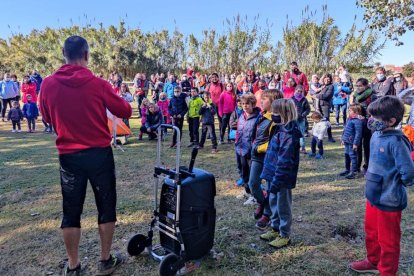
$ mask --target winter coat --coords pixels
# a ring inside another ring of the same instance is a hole
[[[309,84],[306,75],[302,72],[299,71],[298,73],[290,72],[285,73],[283,77],[284,83],[287,83],[289,78],[293,78],[295,81],[297,85],[302,85],[304,88],[305,93],[303,94],[306,96],[309,90]]]
[[[244,78],[238,83],[237,87],[237,91],[242,92],[242,88],[245,82],[247,82],[249,85],[249,91],[253,92],[251,93],[256,93],[259,89],[258,85],[258,81],[250,82],[248,82],[246,78]]]
[[[31,81],[35,83],[36,85],[36,93],[39,93],[43,79],[42,78],[39,74],[36,73],[36,74],[30,76]]]
[[[163,116],[161,110],[160,111],[158,107],[157,110],[152,113],[148,110],[147,113],[146,117],[145,128],[150,128],[152,132],[153,131],[157,130],[157,129],[163,122]]]
[[[198,96],[191,98],[188,104],[188,110],[189,110],[188,114],[189,118],[198,118],[200,117],[199,113],[200,109],[204,104],[204,100]]]
[[[174,96],[175,97],[171,98],[168,106],[168,111],[170,115],[170,116],[174,117],[180,114],[183,119],[188,110],[188,107],[186,101],[187,96],[185,93],[181,93],[178,97]]]
[[[36,85],[36,83],[32,82],[28,83],[23,83],[21,88],[22,92],[22,101],[23,103],[27,103],[27,95],[31,95],[32,99],[33,102],[37,102]]]
[[[213,103],[217,106],[219,105],[220,96],[224,90],[224,86],[222,83],[218,82],[216,84],[214,83],[209,83],[206,87],[205,91],[207,91],[211,93],[211,98]]]
[[[185,80],[187,81],[182,81],[180,82],[180,86],[182,90],[182,92],[186,92],[187,93],[191,91],[192,86],[190,82],[191,81]]]
[[[214,115],[217,113],[215,105],[213,104],[211,100],[210,100],[208,104],[204,105],[200,108],[199,114],[201,115],[201,120],[203,125],[214,125]]]
[[[15,98],[18,94],[18,90],[17,86],[14,82],[10,80],[11,81],[1,81],[0,84],[0,97],[3,99],[10,99]]]
[[[8,113],[7,119],[13,121],[21,121],[23,118],[23,114],[20,108],[18,107],[16,108],[11,108]]]
[[[243,109],[236,106],[235,110],[232,113],[230,117],[230,122],[229,122],[231,130],[235,130],[237,129],[237,125],[239,117],[243,114]]]
[[[347,103],[347,95],[351,92],[350,88],[346,85],[343,85],[335,83],[333,86],[333,104],[336,105],[342,105]],[[339,88],[340,86],[340,90]]]
[[[271,112],[268,112],[261,114],[257,121],[257,124],[255,138],[252,145],[252,161],[255,161],[263,163],[266,151],[268,147],[269,141],[271,137],[274,133],[277,128],[275,124],[272,121]]]
[[[285,99],[289,99],[293,97],[295,91],[295,87],[291,87],[285,86],[283,88],[283,95]]]
[[[319,122],[315,122],[313,127],[312,130],[312,135],[320,140],[323,140],[327,133],[327,129],[331,126],[329,122],[325,119],[323,119]]]
[[[252,142],[255,138],[257,124],[257,120],[260,113],[258,108],[254,108],[253,113],[248,116],[245,112],[239,117],[237,126],[236,139],[235,141],[236,153],[242,156],[250,156],[252,147]]]
[[[385,80],[381,81],[376,80],[375,82],[371,84],[371,87],[373,92],[374,100],[387,95],[395,95],[395,92],[393,84],[393,78],[386,78]]]
[[[39,111],[36,103],[32,101],[31,102],[27,102],[23,107],[23,116],[27,118],[28,119],[37,118],[39,115]]]
[[[167,94],[167,98],[170,99],[172,99],[174,96],[174,89],[178,84],[176,82],[170,83],[172,82],[168,82],[164,85],[163,92],[165,92]]]
[[[383,132],[376,131],[372,136],[370,143],[370,160],[368,169],[365,177],[366,181],[365,194],[368,201],[377,208],[383,211],[399,211],[405,209],[407,205],[407,199],[406,186],[413,185],[414,175],[414,165],[410,155],[413,148],[409,141],[400,130],[391,130]]]
[[[262,173],[260,177],[270,182],[270,192],[275,193],[279,192],[281,188],[293,189],[296,185],[299,164],[300,144],[300,139],[302,136],[298,126],[297,121],[292,121],[287,124],[279,126],[278,130],[272,138],[264,160],[264,164]]]
[[[331,103],[333,95],[333,85],[331,84],[328,85],[322,88],[321,92],[315,96],[320,100],[320,106],[331,106]]]
[[[221,117],[225,114],[230,114],[233,112],[236,105],[236,98],[233,92],[234,91],[229,91],[225,90],[221,95],[219,100],[218,111],[220,117]]]
[[[348,118],[346,122],[342,136],[342,140],[345,144],[360,145],[361,141],[364,123],[364,119],[362,118]]]
[[[302,121],[305,120],[308,115],[311,111],[311,109],[308,101],[306,97],[304,97],[299,101],[297,100],[295,96],[293,96],[292,99],[297,109],[298,117],[298,121]]]
[[[171,102],[167,99],[163,100],[159,100],[157,103],[157,105],[161,111],[163,115],[163,116],[168,117],[169,117],[169,111],[168,113],[169,102]]]

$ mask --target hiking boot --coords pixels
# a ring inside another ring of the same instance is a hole
[[[320,160],[323,159],[323,156],[318,153],[316,156],[316,159]]]
[[[113,256],[111,253],[109,260],[103,261],[99,261],[98,266],[98,270],[96,274],[97,275],[109,275],[113,273],[118,266],[124,262],[124,258],[122,257],[120,253],[115,253]]]
[[[349,174],[344,177],[347,179],[355,179],[356,177],[356,173],[354,172],[350,172]]]
[[[242,187],[244,182],[242,178],[241,177],[240,179],[236,181],[235,186],[240,187],[241,185]]]
[[[256,220],[262,217],[264,209],[262,205],[260,204],[259,203],[255,211],[254,212],[254,219],[256,219]]]
[[[81,274],[81,265],[79,262],[78,266],[73,269],[69,269],[69,263],[68,261],[65,265],[63,272],[63,276],[80,276]]]
[[[308,157],[315,157],[317,155],[314,153],[310,153],[309,152]]]
[[[272,228],[272,229],[265,233],[261,235],[260,234],[260,239],[267,241],[272,241],[279,237],[279,232]]]
[[[264,215],[256,222],[255,226],[256,228],[262,231],[264,231],[268,228],[270,221],[269,217],[268,217]]]
[[[378,274],[379,272],[376,266],[372,264],[366,259],[365,260],[357,261],[350,264],[349,267],[352,270],[359,273],[374,273]]]
[[[340,174],[339,172],[339,176],[345,176],[349,174],[351,172],[349,170],[346,170],[342,171]]]
[[[243,203],[244,206],[253,205],[257,203],[256,199],[252,196],[250,195],[247,200]]]
[[[279,249],[288,246],[290,243],[291,242],[289,237],[285,237],[279,236],[269,243],[269,245],[277,249]]]

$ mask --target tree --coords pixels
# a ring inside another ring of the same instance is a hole
[[[407,77],[414,77],[414,62],[411,62],[403,66],[403,74]]]
[[[404,44],[399,39],[407,30],[414,31],[414,1],[410,0],[357,0],[357,5],[365,9],[364,16],[364,20],[369,24],[369,28],[381,31],[398,46]]]

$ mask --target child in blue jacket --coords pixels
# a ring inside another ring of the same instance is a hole
[[[364,273],[369,272],[384,275],[397,275],[399,263],[401,234],[401,219],[402,211],[407,207],[407,196],[406,187],[413,184],[414,176],[414,165],[411,157],[412,145],[400,130],[395,129],[404,117],[404,105],[396,96],[384,96],[371,103],[367,110],[371,116],[368,121],[368,128],[374,132],[371,139],[370,161],[366,175],[365,195],[367,199],[365,215],[365,241],[367,253],[367,259],[351,263],[350,268],[357,272]]]
[[[38,115],[39,117],[39,111],[36,103],[32,101],[32,99],[31,95],[27,95],[27,102],[23,107],[23,116],[27,119],[28,125],[28,131],[29,133],[33,133],[35,131],[36,127],[35,120],[36,122]]]
[[[292,100],[288,99],[277,99],[272,104],[272,121],[278,125],[278,131],[272,138],[264,160],[264,165],[261,177],[269,183],[269,203],[272,214],[271,217],[271,230],[266,233],[261,235],[260,238],[270,242],[269,245],[278,249],[286,246],[290,244],[290,236],[292,220],[292,190],[296,185],[299,164],[300,146],[300,139],[302,135],[296,120],[298,116],[296,107]]]
[[[364,127],[365,119],[362,115],[362,109],[361,105],[357,104],[351,104],[349,108],[349,117],[346,123],[342,136],[342,143],[345,147],[345,170],[338,175],[344,176],[348,179],[354,179],[358,170],[357,150],[361,143],[363,127]]]
[[[182,137],[182,131],[184,119],[184,117],[188,110],[188,108],[186,100],[187,96],[186,93],[182,93],[180,86],[175,86],[173,92],[174,90],[173,96],[170,101],[168,107],[168,112],[169,114],[172,118],[173,125],[179,128],[180,132],[180,140]],[[171,148],[175,147],[177,142],[177,134],[174,130],[173,134],[173,138],[172,143],[169,148]]]
[[[348,87],[348,83],[343,83],[339,82],[341,81],[339,76],[335,76],[334,78],[334,82],[333,87],[334,88],[333,103],[335,111],[336,117],[336,124],[338,127],[339,123],[339,119],[341,114],[343,119],[343,124],[345,125],[347,117],[347,108],[348,96],[352,90]]]

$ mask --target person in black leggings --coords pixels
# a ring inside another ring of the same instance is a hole
[[[322,115],[325,120],[329,122],[330,120],[330,111],[333,94],[332,74],[326,74],[323,80],[324,85],[323,86],[321,92],[316,96],[319,100],[320,107]],[[328,135],[328,141],[332,142],[336,142],[333,138],[332,134],[332,130],[330,126],[327,131]]]

